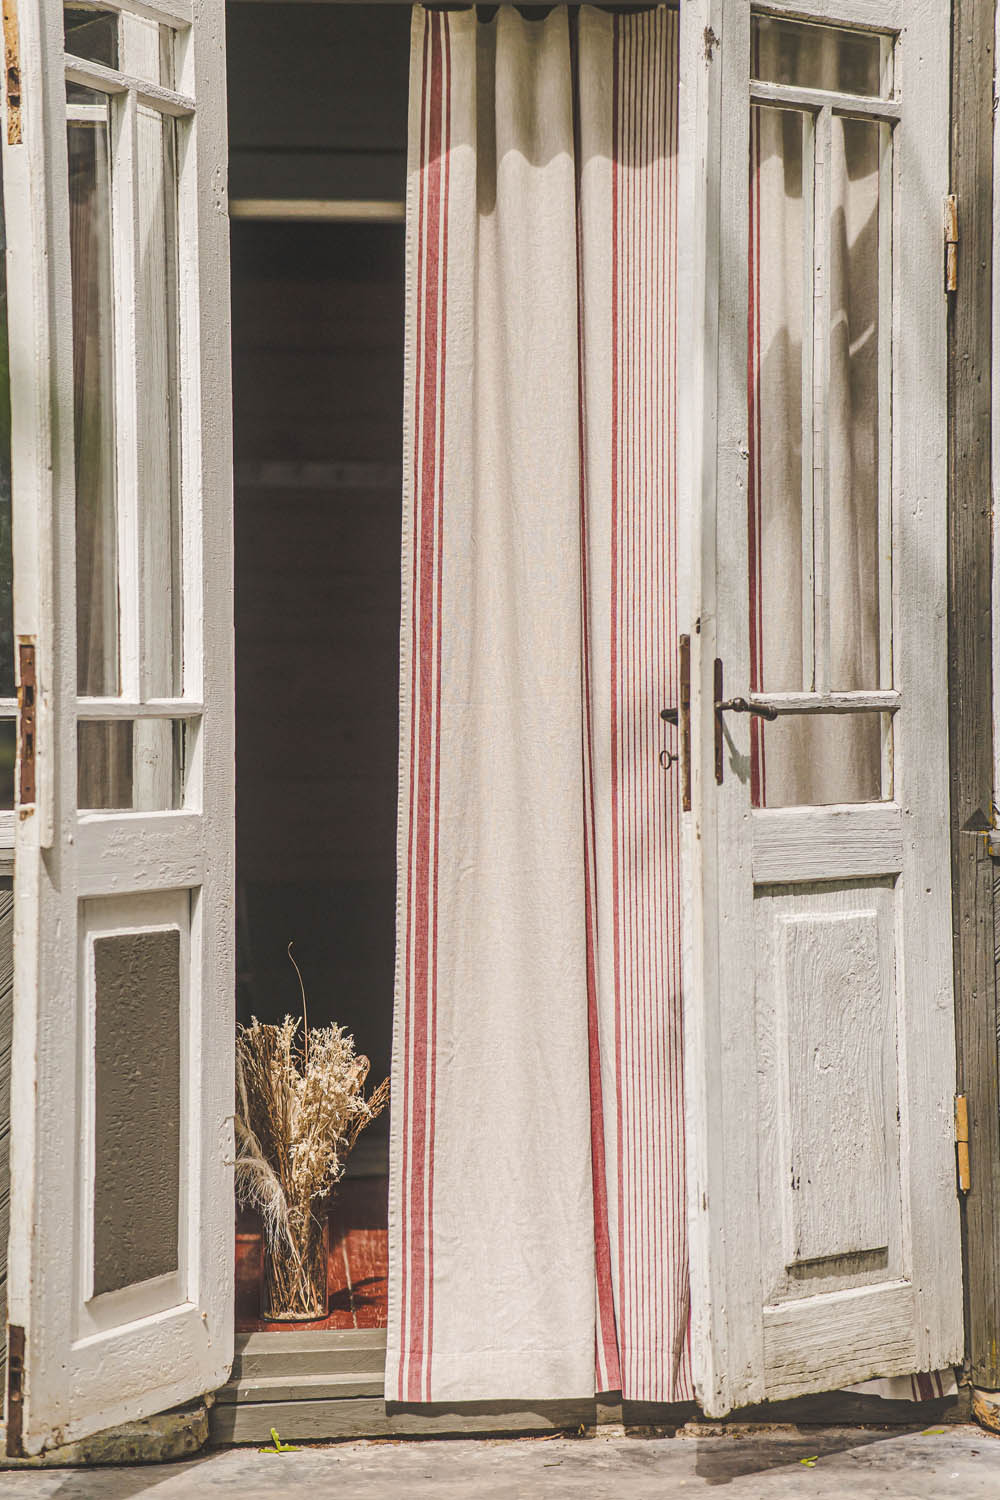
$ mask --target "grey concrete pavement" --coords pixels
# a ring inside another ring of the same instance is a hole
[[[864,1429],[818,1430],[773,1429],[750,1437],[723,1435],[652,1440],[627,1437],[614,1431],[587,1438],[411,1442],[363,1442],[307,1448],[278,1455],[245,1448],[216,1451],[187,1463],[124,1469],[0,1472],[0,1500],[185,1500],[231,1496],[246,1500],[282,1500],[308,1494],[346,1500],[526,1500],[664,1500],[717,1492],[721,1500],[768,1500],[772,1497],[806,1497],[810,1500],[863,1500],[1000,1499],[1000,1439],[971,1425],[931,1429],[925,1433]]]

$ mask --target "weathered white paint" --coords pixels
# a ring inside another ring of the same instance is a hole
[[[13,406],[15,630],[38,640],[40,778],[37,803],[17,817],[9,1317],[26,1331],[25,1446],[32,1453],[174,1405],[224,1382],[232,1359],[233,729],[231,426],[223,4],[204,0],[192,28],[177,32],[176,93],[120,74],[110,102],[115,128],[114,227],[121,532],[124,702],[76,704],[72,347],[62,18],[59,6],[21,6],[23,145],[4,148]],[[166,922],[182,932],[180,1239],[178,1274],[93,1299],[88,1292],[90,1157],[86,1125],[94,1103],[83,951],[95,930],[160,928]],[[180,384],[184,672],[179,699],[162,699],[162,620],[155,585],[164,568],[165,534],[142,509],[164,455],[164,428],[145,420],[164,371],[163,338],[145,324],[149,299],[160,294],[164,274],[153,269],[164,220],[143,198],[144,166],[161,114],[178,121],[178,379]],[[147,739],[169,733],[173,713],[189,722],[185,807],[161,814],[76,813],[76,724],[81,718],[133,717]],[[137,73],[153,37],[148,21],[189,22],[193,12],[180,0],[125,5],[122,66]],[[74,75],[100,87],[97,64],[72,64]]]
[[[752,703],[773,706],[781,713],[850,713],[871,710],[894,712],[900,704],[900,694],[892,689],[880,690],[858,690],[815,692],[760,692],[749,694]],[[880,597],[890,598],[888,586]],[[811,673],[812,661],[810,656],[809,669]]]
[[[848,0],[845,4],[838,0],[765,0],[753,8],[760,13],[835,25],[848,24],[853,27],[883,32],[898,32],[908,18],[908,7],[904,0]]]
[[[883,353],[892,343],[892,476],[879,508],[892,521],[892,549],[881,561],[882,597],[892,581],[891,631],[882,633],[882,683],[864,695],[828,695],[825,674],[825,511],[814,513],[817,575],[817,697],[761,694],[783,712],[881,708],[892,714],[893,802],[866,806],[754,811],[733,763],[749,749],[747,717],[726,717],[735,748],[721,788],[713,781],[713,659],[723,658],[728,693],[749,689],[747,526],[747,272],[750,15],[748,0],[692,0],[683,7],[681,112],[685,194],[683,347],[694,352],[682,397],[682,492],[694,498],[681,540],[692,563],[680,614],[692,636],[692,812],[685,820],[685,1026],[693,1351],[699,1397],[710,1416],[746,1404],[944,1365],[962,1357],[961,1261],[951,1125],[954,1079],[946,717],[946,549],[945,298],[942,291],[940,209],[948,168],[948,7],[926,0],[900,6],[875,0],[802,0],[763,11],[882,30],[896,30],[896,102],[852,102],[850,112],[892,121],[892,152],[883,152],[884,251],[893,255],[892,288],[882,303]],[[868,1202],[858,1187],[841,1184],[851,1132],[857,1132],[860,1182],[883,1184]],[[826,1077],[812,1093],[800,1072],[823,1057],[848,1083],[841,1098]],[[839,105],[826,96],[800,101],[816,111],[819,177],[823,123]],[[792,1162],[815,1177],[803,1202],[792,1197]],[[823,351],[813,348],[813,368],[823,372]]]
[[[857,1286],[904,1278],[900,1188],[895,964],[896,954],[896,893],[891,880],[815,885],[805,901],[800,887],[759,887],[755,899],[757,939],[754,1021],[760,1135],[757,1149],[761,1264],[765,1305],[779,1305]]]
[[[755,103],[781,104],[800,108],[826,116],[828,122],[832,112],[848,118],[896,121],[901,117],[899,100],[862,97],[826,90],[757,81],[751,81],[749,86],[750,98]]]
[[[900,872],[903,861],[903,813],[893,802],[866,805],[764,809],[754,812],[752,820],[752,877],[756,885],[854,878]]]
[[[101,91],[112,97],[130,96],[138,102],[166,116],[187,117],[196,112],[194,99],[151,81],[147,75],[127,72],[127,67],[120,71],[111,69],[100,63],[67,55],[65,73],[67,80]],[[125,15],[123,22],[122,54],[127,58],[129,49],[129,33],[139,26],[147,26],[153,23]]]

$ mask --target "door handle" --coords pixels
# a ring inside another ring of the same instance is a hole
[[[680,745],[677,753],[664,748],[660,753],[660,764],[665,770],[679,760],[681,779],[681,802],[683,811],[691,810],[690,728],[690,637],[682,634],[679,638],[678,663],[678,704],[661,710],[660,715],[661,720],[679,729]]]
[[[715,708],[717,713],[728,711],[756,715],[770,722],[778,718],[778,711],[774,706],[755,704],[742,697],[736,697],[725,701],[716,701]]]
[[[744,697],[724,698],[724,677],[722,660],[716,657],[714,664],[714,724],[715,780],[718,785],[722,785],[724,777],[724,743],[723,714],[728,711],[756,716],[768,721],[774,721],[778,716],[778,710],[771,705],[756,704]]]

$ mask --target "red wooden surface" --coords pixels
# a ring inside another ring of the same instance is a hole
[[[283,1331],[294,1329],[380,1328],[387,1325],[387,1178],[350,1178],[343,1183],[330,1212],[330,1250],[328,1268],[329,1316],[323,1320],[293,1323],[266,1321],[261,1316],[263,1265],[263,1251],[260,1224],[256,1214],[236,1210],[236,1332]]]

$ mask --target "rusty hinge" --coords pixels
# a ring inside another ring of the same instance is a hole
[[[963,1094],[955,1095],[954,1107],[955,1111],[955,1129],[957,1173],[959,1190],[964,1193],[971,1190],[971,1174],[969,1144],[969,1121],[967,1096]]]
[[[959,234],[957,196],[951,193],[944,198],[945,290],[949,292],[957,290],[958,284],[958,250]]]
[[[7,137],[8,146],[22,144],[21,85],[19,34],[16,0],[2,0],[2,11]]]
[[[19,678],[17,691],[19,716],[18,735],[18,809],[23,814],[33,809],[36,799],[36,758],[37,740],[36,721],[37,699],[36,660],[35,643],[30,640],[20,640],[19,645]]]
[[[23,1326],[8,1324],[7,1365],[6,1452],[9,1457],[24,1457],[22,1442],[25,1351],[25,1334]]]

